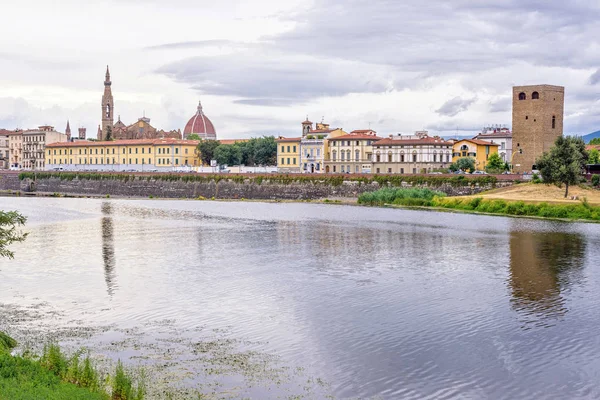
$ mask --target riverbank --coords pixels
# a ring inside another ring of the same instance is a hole
[[[18,174],[7,172],[0,172],[0,190],[19,192],[23,194],[43,192],[61,195],[106,196],[144,198],[185,198],[275,200],[313,200],[331,198],[356,198],[363,193],[377,190],[383,187],[394,187],[433,188],[450,196],[465,196],[472,195],[491,189],[513,185],[516,181],[514,177],[502,176],[486,176],[468,177],[452,175],[357,175],[253,174],[214,174],[210,175],[194,174],[144,174],[110,173],[24,172]]]
[[[485,198],[485,193],[480,196],[457,197],[449,198],[442,193],[429,190],[417,189],[396,189],[386,188],[374,192],[361,194],[358,200],[359,204],[374,206],[413,207],[439,211],[448,210],[489,215],[529,217],[573,221],[600,222],[600,206],[591,205],[585,196],[580,200],[559,204],[542,201],[532,201],[526,202],[522,200],[513,201],[496,198]],[[518,193],[527,193],[527,189]],[[585,191],[585,187],[580,189]]]
[[[71,356],[64,355],[58,345],[52,344],[45,346],[43,354],[39,357],[35,356],[28,352],[23,355],[14,355],[10,353],[17,345],[17,341],[0,331],[0,399],[23,400],[35,399],[60,400],[64,399],[83,400],[144,400],[144,390],[143,385],[139,384],[135,387],[132,380],[124,370],[122,365],[119,361],[114,376],[104,378],[92,364],[89,355],[82,360],[80,351]],[[110,393],[106,390],[106,386],[110,386]]]

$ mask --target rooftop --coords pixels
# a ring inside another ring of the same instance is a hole
[[[200,142],[195,140],[185,140],[169,138],[162,139],[135,139],[125,140],[103,141],[95,141],[83,140],[72,142],[62,142],[51,143],[45,146],[47,147],[77,147],[100,146],[117,146],[140,145],[191,145],[195,146]]]

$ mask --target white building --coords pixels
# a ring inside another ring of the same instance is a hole
[[[54,127],[50,126],[41,126],[37,129],[22,131],[22,139],[23,155],[22,166],[26,169],[45,169],[45,150],[46,144],[61,142],[67,142],[67,135],[54,130]]]
[[[444,169],[449,167],[452,162],[452,151],[453,143],[438,137],[429,137],[426,131],[420,131],[413,135],[390,135],[390,137],[373,143],[373,173],[413,174],[428,173],[438,169]]]
[[[485,127],[479,135],[473,138],[475,139],[482,140],[487,142],[494,143],[499,145],[498,149],[498,153],[503,161],[510,163],[512,155],[513,148],[512,143],[512,132],[507,128],[501,128]]]

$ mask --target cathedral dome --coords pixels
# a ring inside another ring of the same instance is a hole
[[[216,139],[216,132],[214,126],[207,116],[203,112],[201,103],[199,103],[196,114],[188,121],[184,129],[183,133],[185,138],[192,134],[197,134],[200,138],[205,139]]]

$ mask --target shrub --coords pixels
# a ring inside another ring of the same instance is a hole
[[[592,175],[591,181],[592,185],[596,187],[600,186],[600,175],[594,174],[596,175]]]
[[[432,190],[428,188],[388,188],[386,187],[373,192],[367,192],[360,195],[358,199],[358,204],[379,205],[387,204],[410,205],[431,205],[434,197],[443,197],[447,195],[442,192]]]
[[[0,353],[9,351],[16,347],[17,343],[15,339],[12,338],[3,332],[0,332]]]

